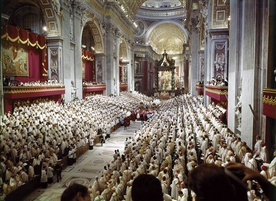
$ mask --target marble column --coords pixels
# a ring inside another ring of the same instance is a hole
[[[183,86],[185,89],[186,92],[189,88],[189,78],[188,80],[189,76],[189,63],[190,53],[188,44],[184,44],[183,47],[185,53],[184,56],[184,61],[183,59],[184,64],[183,77]]]
[[[128,76],[127,74],[128,91],[134,91],[134,79],[135,81],[134,74],[134,53],[133,44],[135,44],[130,42],[128,47],[128,60],[130,61],[128,65]]]
[[[211,40],[211,36],[209,32],[209,30],[206,35],[205,55],[205,60],[204,77],[204,87],[208,81],[212,78],[211,72],[210,68],[211,69],[212,64],[211,55],[212,45]],[[205,106],[208,106],[209,103],[210,105],[211,99],[210,97],[206,95],[206,90],[204,90],[204,102]]]
[[[65,86],[65,101],[70,101],[75,98],[82,99],[82,69],[81,52],[82,54],[81,48],[82,22],[82,15],[84,11],[84,7],[82,3],[77,2],[73,1],[64,1],[63,4],[62,32],[61,38],[63,39],[62,47],[63,53],[61,60],[62,62],[62,67],[61,71],[64,72],[63,77],[63,82]]]
[[[238,99],[241,95],[241,45],[242,15],[242,2],[239,0],[235,1],[230,1],[230,15],[231,17],[229,31],[229,41],[231,41],[229,44],[229,60],[228,81],[229,85],[228,86],[228,127],[236,133],[240,134],[239,122],[240,114],[240,103]]]
[[[73,39],[71,42],[71,47],[73,47],[74,51],[73,53],[75,58],[74,65],[74,78],[76,90],[76,96],[78,99],[82,99],[83,95],[82,86],[83,81],[82,78],[82,57],[81,59],[82,53],[81,45],[83,26],[84,26],[82,23],[82,16],[84,9],[81,5],[76,2],[73,6],[74,10],[73,15],[73,26],[74,34]]]
[[[113,33],[114,41],[114,47],[115,51],[113,53],[113,57],[114,79],[114,95],[119,95],[120,93],[120,76],[119,67],[119,63],[120,55],[119,57],[120,47],[121,40],[120,36],[121,36],[118,29],[116,28],[115,28]]]
[[[179,82],[178,86],[180,89],[184,87],[184,61],[183,63],[184,58],[180,58],[182,59],[179,59],[177,63],[179,67],[179,76],[178,74],[179,78]]]
[[[105,63],[105,67],[104,69],[105,75],[106,91],[106,95],[110,95],[114,93],[114,79],[113,74],[114,76],[113,61],[113,51],[114,49],[113,40],[112,28],[109,15],[104,19],[106,20],[105,29],[105,54],[106,52],[105,59],[106,57]]]
[[[196,29],[197,20],[195,19],[191,19],[195,21],[196,22],[192,22],[191,33],[191,40],[190,44],[191,50],[191,57],[192,55],[191,63],[189,71],[189,92],[193,95],[197,95],[196,86],[197,81],[198,83],[198,71],[199,67],[198,56],[198,52],[200,43],[199,38],[199,32],[197,28]]]
[[[119,95],[120,88],[119,77],[119,47],[120,39],[121,35],[118,29],[111,23],[111,19],[108,15],[105,19],[106,32],[105,35],[105,43],[106,61],[105,70],[106,90],[106,94],[109,95]]]
[[[65,93],[64,95],[65,101],[71,101],[71,83],[72,77],[71,79],[72,74],[71,67],[72,59],[74,58],[71,54],[71,43],[70,45],[71,37],[71,17],[70,11],[71,9],[71,4],[63,4],[63,10],[62,27],[62,31],[61,38],[63,39],[62,44],[62,48],[63,52],[61,59],[61,66],[60,77],[65,86]]]
[[[255,142],[255,135],[261,135],[261,115],[260,109],[262,105],[262,93],[261,66],[263,65],[261,61],[262,59],[267,53],[263,54],[262,51],[263,46],[262,42],[262,34],[264,34],[262,30],[262,22],[261,21],[263,16],[262,13],[266,10],[263,7],[263,1],[253,0],[244,0],[242,7],[243,18],[242,25],[242,38],[241,51],[242,59],[241,63],[242,79],[242,90],[241,94],[242,110],[241,137],[243,141],[247,142],[248,146],[252,148]]]

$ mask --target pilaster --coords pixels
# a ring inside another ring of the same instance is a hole
[[[134,91],[134,79],[135,81],[134,74],[134,42],[129,42],[128,52],[129,52],[128,56],[128,60],[131,62],[128,64],[128,90],[130,91]]]
[[[191,59],[191,63],[189,71],[189,84],[190,84],[189,88],[189,92],[193,95],[197,95],[196,86],[197,81],[198,83],[198,76],[199,70],[198,72],[199,67],[198,56],[198,52],[200,48],[199,36],[199,32],[196,26],[198,22],[196,18],[192,18],[191,33],[191,43],[190,41],[191,54],[192,58]]]
[[[230,1],[230,16],[231,16],[229,32],[229,41],[232,41],[229,45],[229,61],[228,82],[230,83],[228,86],[228,127],[236,133],[240,134],[240,121],[241,116],[240,114],[242,110],[241,105],[241,60],[241,32],[242,26],[241,22],[242,16],[242,2],[239,0],[235,1]]]
[[[63,30],[62,34],[63,42],[63,58],[62,60],[64,69],[63,70],[64,74],[63,81],[66,88],[65,95],[65,100],[69,101],[75,98],[82,99],[82,69],[81,52],[82,54],[81,47],[81,38],[83,28],[82,25],[82,17],[85,12],[85,8],[83,2],[76,0],[65,0],[62,5],[63,7],[62,30]]]
[[[105,55],[102,53],[96,53],[94,54],[95,58],[95,65],[96,73],[95,71],[96,75],[96,81],[97,83],[101,83],[105,82],[104,80],[105,74],[104,70],[106,69],[103,68],[105,61]]]
[[[242,102],[241,131],[241,137],[243,141],[247,142],[248,146],[252,148],[254,143],[255,136],[261,134],[260,126],[260,112],[259,107],[261,102],[261,98],[260,71],[260,57],[259,52],[262,47],[260,43],[260,19],[261,18],[259,10],[260,9],[260,2],[256,0],[245,0],[242,7],[243,9],[243,17],[242,44],[241,48],[242,52],[242,60],[241,64],[242,68],[242,89],[241,98]]]
[[[51,80],[55,80],[59,82],[63,82],[64,73],[62,70],[62,66],[61,64],[63,63],[62,58],[63,47],[62,49],[63,41],[63,39],[59,37],[50,37],[52,38],[47,38],[48,56],[48,66],[49,64],[48,73],[48,79]]]
[[[71,38],[71,28],[70,23],[71,17],[71,5],[69,1],[64,1],[62,5],[63,9],[62,25],[62,29],[61,38],[63,39],[62,48],[63,49],[62,53],[63,53],[61,61],[61,77],[63,82],[65,86],[65,92],[64,97],[65,101],[71,101],[72,97],[71,96],[71,84],[72,78],[74,74],[71,69],[73,68],[74,62],[74,56],[71,51],[71,42],[70,44]]]
[[[83,92],[82,87],[83,80],[82,79],[82,60],[81,55],[82,57],[81,43],[83,27],[82,22],[82,18],[83,14],[85,11],[85,9],[82,3],[78,0],[74,0],[72,4],[71,20],[73,21],[71,25],[70,23],[71,29],[73,25],[73,31],[71,38],[71,48],[72,48],[75,60],[73,64],[74,64],[74,75],[73,79],[75,83],[75,86],[77,90],[76,95],[78,99],[82,99],[83,96],[82,93]]]
[[[119,67],[119,63],[120,55],[119,57],[121,39],[121,35],[118,29],[116,28],[114,29],[113,30],[113,39],[114,37],[113,43],[114,41],[113,46],[114,46],[113,57],[114,79],[114,95],[119,95],[120,91],[120,78]]]
[[[112,33],[112,26],[110,21],[110,17],[107,16],[105,20],[106,20],[105,25],[105,31],[106,29],[105,36],[105,46],[106,60],[104,72],[105,70],[106,74],[105,72],[106,91],[106,95],[109,95],[114,94],[114,87],[115,83],[114,76],[114,67],[113,69],[114,63],[114,57],[113,52],[115,51],[114,46],[114,37]]]

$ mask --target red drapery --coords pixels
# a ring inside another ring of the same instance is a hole
[[[122,78],[123,74],[123,67],[122,60],[119,60],[119,82],[122,83],[123,81],[123,76]]]
[[[94,61],[94,53],[86,50],[82,49],[82,59],[84,59],[90,61]]]
[[[1,38],[4,39],[14,42],[18,42],[22,44],[26,44],[31,46],[34,47],[41,49],[41,50],[46,48],[46,41],[45,36],[34,33],[28,31],[15,26],[9,25],[3,25],[2,28],[2,33]]]
[[[92,63],[91,61],[83,60],[84,64],[85,76],[85,81],[89,82],[93,81],[92,67]]]
[[[47,72],[48,67],[47,64],[47,58],[46,51],[47,53],[46,38],[42,35],[38,35],[40,34],[33,33],[27,30],[22,29],[19,27],[4,24],[2,27],[1,39],[4,40],[10,41],[14,43],[17,42],[28,46],[29,52],[28,56],[29,66],[29,77],[19,77],[20,81],[30,81],[45,80],[48,75]]]
[[[94,82],[95,81],[94,79],[95,75],[94,77],[95,72],[94,65],[94,56],[93,52],[90,52],[83,49],[82,52],[82,57],[84,64],[85,81],[92,82],[90,81]]]

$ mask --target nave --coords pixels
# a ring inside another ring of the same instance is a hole
[[[124,142],[120,150],[120,155],[115,155],[113,152],[119,148],[114,147],[105,154],[109,154],[109,160],[103,161],[99,172],[94,170],[94,163],[82,156],[77,161],[76,166],[81,163],[85,165],[85,168],[71,168],[66,168],[64,172],[76,172],[77,176],[90,179],[81,179],[81,182],[90,188],[90,184],[94,183],[91,176],[94,171],[95,177],[101,175],[98,185],[91,187],[91,197],[95,197],[98,190],[105,200],[120,201],[125,200],[130,201],[129,192],[132,180],[140,174],[145,173],[151,174],[159,178],[162,184],[163,193],[169,198],[163,200],[179,200],[179,191],[182,191],[187,200],[195,196],[187,187],[187,176],[198,164],[205,163],[215,164],[222,167],[226,165],[230,162],[241,162],[249,168],[260,170],[261,165],[260,161],[267,162],[263,150],[251,150],[239,137],[229,130],[225,124],[218,118],[223,112],[218,105],[210,105],[206,107],[202,104],[201,97],[195,97],[188,94],[162,102],[151,118],[144,122],[139,130],[139,125],[130,134],[131,138],[124,137],[120,142]],[[64,188],[72,182],[78,180],[69,173],[68,176],[62,179],[63,184],[55,186],[54,192],[58,186]],[[271,166],[266,168],[265,172],[271,181],[275,181],[275,159]],[[40,195],[47,200],[55,194],[50,191],[50,194]],[[92,172],[89,177],[81,175],[88,170]],[[107,165],[109,162],[109,167],[105,170],[101,167]],[[116,140],[112,132],[110,140]],[[28,199],[31,200],[44,200],[37,196],[37,199]],[[121,127],[123,133],[131,130],[125,130]],[[38,196],[44,191],[37,191]],[[61,190],[55,199],[61,194]],[[108,150],[104,149],[101,151],[105,152]]]
[[[93,150],[89,150],[79,158],[78,158],[76,163],[68,167],[62,171],[62,180],[59,182],[55,182],[46,189],[40,188],[24,199],[24,201],[60,201],[60,196],[67,186],[73,182],[77,182],[84,185],[88,186],[95,181],[96,176],[100,177],[103,174],[104,166],[112,160],[114,151],[119,149],[122,154],[124,147],[124,143],[127,138],[133,136],[134,132],[141,127],[141,121],[131,121],[130,126],[126,129],[123,127],[118,128],[117,130],[112,133],[111,138],[107,138],[102,147],[100,143],[94,145]]]

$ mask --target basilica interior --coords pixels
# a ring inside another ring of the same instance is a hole
[[[186,140],[192,131],[198,138],[198,147],[202,142],[198,130],[206,130],[202,133],[210,133],[214,126],[226,140],[227,133],[241,143],[245,144],[255,157],[260,171],[262,165],[275,164],[276,150],[276,33],[275,0],[80,0],[2,0],[1,5],[0,124],[1,164],[1,198],[8,200],[58,200],[62,190],[74,181],[92,186],[97,176],[101,177],[103,169],[101,165],[108,164],[113,158],[114,148],[122,153],[127,150],[125,140],[132,138],[141,140],[137,135],[143,133],[159,132],[156,124],[169,126],[160,130],[166,131],[169,139],[179,140],[184,132]],[[25,182],[15,180],[26,162],[26,157],[33,162],[34,158],[38,160],[40,165],[60,162],[63,166],[62,183],[58,183],[56,179],[47,189],[41,188],[41,174],[40,170]],[[68,149],[77,149],[74,165],[69,157],[57,156],[57,160],[52,159],[52,152],[57,154],[62,141],[68,141]],[[117,198],[112,194],[104,200],[130,200],[125,186],[124,196]],[[236,148],[232,148],[238,163],[243,161],[242,153]],[[262,142],[262,154],[254,155],[259,137]],[[8,173],[15,181],[11,184],[5,173],[14,166],[18,169]],[[270,168],[272,180],[276,183],[276,170]],[[178,196],[170,188],[169,193],[175,201]],[[17,157],[17,153],[22,153],[24,161]],[[188,164],[188,155],[185,151],[185,163]],[[182,139],[184,144],[188,150],[188,141]],[[103,144],[104,133],[108,135]],[[130,178],[123,184],[127,186]],[[184,168],[189,173],[189,166]],[[28,151],[33,153],[28,157]],[[163,109],[164,115],[160,114]]]

